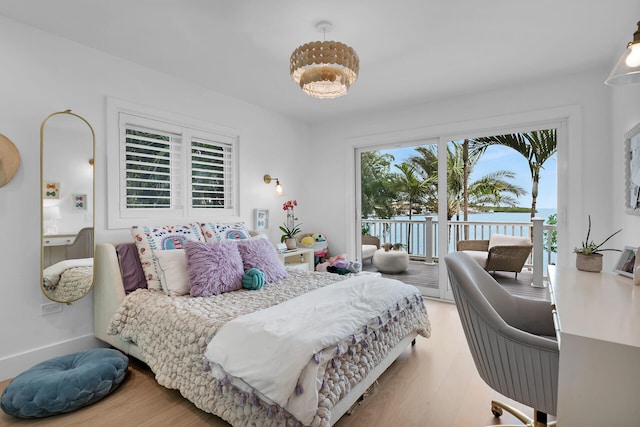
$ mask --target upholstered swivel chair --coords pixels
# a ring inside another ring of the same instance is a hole
[[[67,259],[90,258],[94,256],[94,232],[93,227],[88,227],[80,230],[72,243],[66,247],[66,253]]]
[[[480,265],[464,252],[454,252],[444,257],[457,308],[473,359],[480,376],[493,389],[510,398],[534,409],[534,420],[518,410],[500,402],[492,401],[491,410],[497,418],[506,410],[528,426],[547,426],[547,414],[556,415],[559,349],[555,334],[550,301],[528,299],[512,295],[501,287]]]

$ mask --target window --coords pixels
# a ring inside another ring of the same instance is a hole
[[[143,220],[156,221],[179,221],[203,220],[212,216],[237,215],[237,136],[208,126],[187,125],[184,121],[159,119],[154,115],[145,115],[115,106],[110,113],[115,124],[108,123],[110,127],[117,126],[117,143],[108,143],[109,173],[109,228],[128,227]]]

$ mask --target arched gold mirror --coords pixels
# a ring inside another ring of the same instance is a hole
[[[70,110],[52,113],[45,118],[40,128],[41,170],[41,285],[43,293],[51,300],[68,304],[81,298],[89,292],[93,284],[94,274],[93,266],[95,205],[94,192],[95,173],[94,169],[95,135],[93,128],[84,118]]]

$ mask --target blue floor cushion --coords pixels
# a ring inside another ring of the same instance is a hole
[[[8,414],[23,418],[34,418],[69,412],[97,401],[109,394],[123,381],[128,367],[128,357],[115,349],[99,348],[59,357],[42,362],[15,377],[4,390],[0,399],[0,407]]]

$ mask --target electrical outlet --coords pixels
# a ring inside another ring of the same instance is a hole
[[[41,315],[46,315],[55,313],[63,311],[62,310],[62,304],[53,302],[49,303],[41,304]]]

